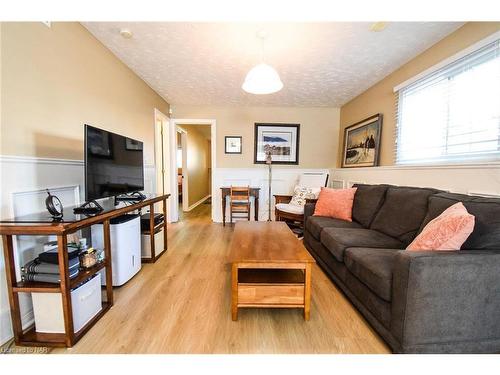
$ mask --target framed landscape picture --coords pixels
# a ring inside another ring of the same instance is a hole
[[[342,168],[365,167],[370,167],[378,165],[378,161],[380,148],[380,141],[382,126],[382,114],[378,114],[345,128],[344,137]]]
[[[270,151],[273,164],[299,164],[299,150],[300,128],[300,124],[287,124],[265,123],[255,123],[254,156],[254,164],[264,164],[266,159],[266,152]]]
[[[228,154],[241,154],[242,152],[242,137],[240,136],[225,136],[225,153]]]

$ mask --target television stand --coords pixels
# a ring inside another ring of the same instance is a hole
[[[108,311],[113,304],[112,274],[113,274],[112,259],[111,220],[117,217],[149,206],[151,214],[154,219],[154,205],[162,202],[163,214],[167,218],[167,201],[171,194],[153,195],[142,201],[125,207],[106,209],[91,217],[81,217],[70,215],[62,221],[55,223],[46,212],[4,220],[0,220],[0,235],[2,236],[5,261],[5,269],[13,332],[16,345],[22,346],[71,347],[80,340],[91,327]],[[58,261],[61,278],[60,283],[33,282],[17,280],[18,265],[16,261],[16,250],[13,237],[18,235],[56,235],[58,247]],[[64,333],[37,332],[35,324],[23,330],[22,314],[19,297],[19,293],[58,293],[61,297],[62,309],[64,320]],[[75,278],[70,279],[68,256],[66,251],[69,235],[83,229],[99,223],[103,224],[103,248],[105,255],[104,261],[88,269],[81,271]],[[75,333],[73,317],[73,306],[71,298],[71,291],[84,281],[104,269],[106,270],[106,287],[105,300],[101,299],[102,310]],[[165,253],[167,249],[167,224],[165,219],[162,224],[164,233],[163,251],[159,255]],[[155,232],[154,221],[150,219],[150,231]]]

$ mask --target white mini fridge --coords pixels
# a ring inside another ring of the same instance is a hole
[[[113,286],[120,286],[124,284],[140,271],[141,267],[141,248],[140,215],[124,215],[114,218],[110,222],[110,233],[112,264],[112,280]],[[92,239],[92,247],[102,249],[104,245],[103,234],[103,224],[96,224],[91,227]],[[102,270],[102,284],[105,285],[106,281],[105,274],[106,270]]]

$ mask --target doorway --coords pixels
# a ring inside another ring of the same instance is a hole
[[[188,212],[203,204],[210,204],[211,192],[211,129],[209,124],[183,124],[175,126],[177,134],[176,138],[177,144],[176,148],[177,168],[177,187],[179,206],[179,219],[183,217],[183,213]]]
[[[215,151],[216,147],[215,136],[216,120],[198,119],[173,119],[170,121],[171,127],[171,162],[177,173],[171,175],[172,194],[171,201],[176,203],[172,211],[172,217],[174,221],[182,219],[182,213],[188,212],[201,205],[211,205],[212,193],[214,188],[213,173],[215,162]],[[213,204],[210,210],[212,218],[214,214]]]

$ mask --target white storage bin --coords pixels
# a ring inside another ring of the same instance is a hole
[[[141,254],[143,258],[150,258],[152,253],[151,250],[151,243],[149,234],[141,234]],[[155,252],[155,256],[157,256],[164,251],[164,230],[162,229],[154,234]]]
[[[77,288],[71,291],[72,310],[74,330],[75,334],[98,313],[102,310],[101,293],[101,276],[98,272],[93,278]],[[36,332],[51,333],[65,333],[63,312],[62,305],[62,298],[60,293],[32,293],[33,306]]]

